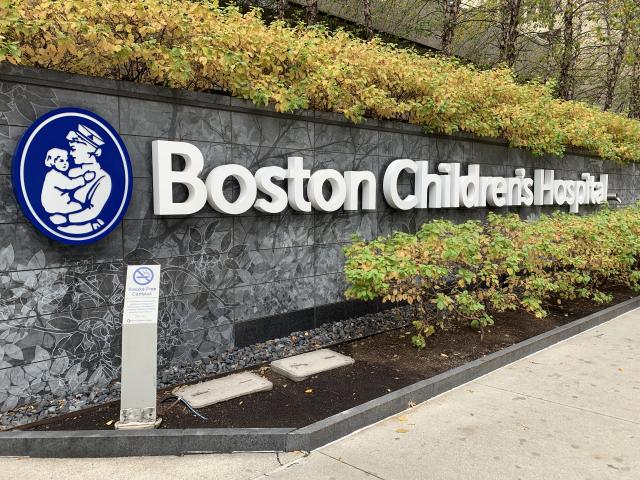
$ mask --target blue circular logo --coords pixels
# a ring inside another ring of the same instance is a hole
[[[132,188],[132,176],[130,160],[125,146],[118,134],[103,118],[89,111],[75,108],[59,108],[39,117],[23,135],[14,154],[12,172],[14,191],[25,215],[38,230],[53,239],[66,244],[85,244],[94,242],[104,237],[118,225],[125,213],[130,200]]]
[[[133,275],[133,279],[136,284],[144,286],[150,284],[154,277],[153,271],[147,267],[140,267],[134,271]]]

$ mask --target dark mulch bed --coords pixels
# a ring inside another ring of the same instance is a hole
[[[597,305],[589,301],[579,300],[553,307],[545,319],[537,319],[522,311],[510,312],[496,316],[496,325],[486,330],[482,342],[478,333],[467,328],[441,332],[428,338],[426,349],[418,350],[410,345],[411,328],[403,328],[342,344],[333,348],[356,359],[353,365],[314,376],[305,381],[296,383],[275,374],[266,366],[249,369],[266,377],[274,383],[274,390],[228,401],[198,410],[209,418],[207,422],[194,416],[180,403],[169,409],[173,401],[158,404],[158,413],[163,420],[160,428],[245,427],[302,427],[416,382],[433,376],[602,309],[611,305]],[[119,416],[119,401],[106,404],[20,427],[23,430],[67,430],[112,429]],[[620,288],[611,291],[615,304],[635,296],[631,290]],[[158,392],[158,402],[170,394],[167,389]]]

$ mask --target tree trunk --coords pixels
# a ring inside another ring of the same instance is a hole
[[[277,15],[278,19],[283,20],[285,19],[286,8],[288,4],[288,0],[278,0],[277,3]]]
[[[373,37],[373,33],[371,13],[371,4],[370,0],[362,0],[362,4],[364,21],[365,35],[367,39],[371,39]]]
[[[563,40],[562,55],[557,89],[558,89],[558,97],[568,100],[572,99],[573,93],[575,57],[575,30],[574,19],[576,7],[575,0],[567,0],[563,15]]]
[[[442,32],[441,50],[444,55],[450,56],[452,53],[452,45],[461,5],[461,0],[444,0],[444,20]]]
[[[636,41],[634,48],[634,59],[632,64],[631,77],[629,111],[629,117],[640,120],[640,46]]]
[[[522,0],[504,0],[502,5],[501,38],[499,47],[500,51],[500,60],[505,63],[510,67],[514,66],[516,59],[516,42],[519,35],[518,29],[520,18],[520,12],[522,4]]]
[[[311,26],[317,22],[318,10],[318,0],[306,0],[306,23]]]
[[[620,72],[626,49],[629,32],[627,25],[624,25],[617,47],[615,55],[613,59],[610,63],[606,78],[606,83],[605,98],[603,108],[605,111],[610,110],[613,103],[615,91],[619,78]]]

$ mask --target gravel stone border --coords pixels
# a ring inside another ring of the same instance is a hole
[[[158,369],[157,389],[194,382],[218,375],[236,371],[286,357],[392,330],[409,324],[411,309],[407,307],[397,307],[383,311],[345,320],[326,323],[314,329],[292,333],[288,336],[240,348],[234,348],[205,360],[200,360],[187,364]],[[0,412],[0,431],[93,406],[119,400],[121,385],[118,380],[105,387],[92,387],[87,384],[80,384],[75,394],[62,398],[56,398],[50,394],[44,396],[37,402],[27,404],[6,412]]]

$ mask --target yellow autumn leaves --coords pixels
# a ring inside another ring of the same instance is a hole
[[[506,138],[513,146],[526,147],[539,154],[561,154],[567,146],[587,149],[606,158],[622,161],[640,161],[640,123],[616,114],[603,112],[584,104],[554,99],[548,86],[540,84],[517,85],[509,69],[481,71],[449,59],[423,55],[373,40],[366,43],[343,32],[331,33],[320,27],[287,26],[279,22],[266,25],[257,12],[242,14],[235,8],[219,8],[217,1],[155,0],[128,1],[120,0],[71,0],[63,2],[44,0],[0,0],[0,61],[78,73],[202,91],[226,91],[259,104],[272,104],[281,112],[310,108],[341,113],[355,122],[366,116],[407,121],[422,126],[428,131],[447,133],[462,131],[482,136]]]
[[[613,210],[603,209],[597,213],[583,216],[559,213],[532,221],[522,220],[517,214],[505,215],[490,214],[485,224],[473,220],[457,225],[445,220],[436,220],[422,225],[416,234],[396,233],[367,242],[355,241],[345,249],[345,276],[348,286],[346,297],[367,300],[378,298],[385,302],[406,303],[414,306],[416,336],[411,337],[415,346],[424,346],[425,337],[434,333],[436,329],[467,324],[480,331],[493,323],[495,313],[519,308],[540,318],[546,316],[549,306],[580,298],[606,304],[612,297],[605,289],[614,285],[623,285],[640,292],[640,205]]]

